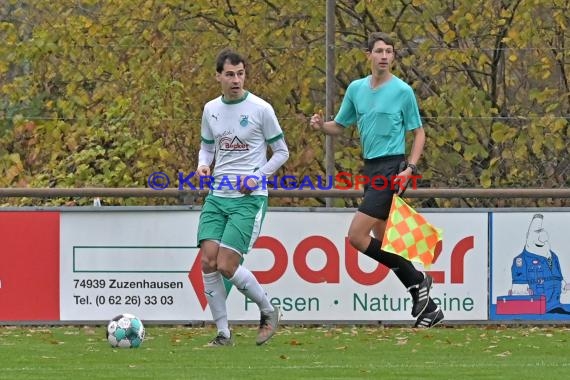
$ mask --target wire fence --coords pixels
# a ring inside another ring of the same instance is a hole
[[[567,77],[567,35],[550,16],[568,7],[545,3],[532,6],[537,25],[521,24],[512,32],[529,39],[497,43],[497,39],[470,27],[451,41],[421,28],[414,30],[405,16],[397,26],[389,14],[411,12],[412,20],[423,26],[420,9],[437,7],[438,2],[417,6],[403,2],[386,3],[337,1],[333,33],[327,37],[324,1],[309,1],[324,12],[307,12],[306,2],[261,2],[251,2],[251,9],[261,4],[264,11],[248,13],[249,7],[238,7],[219,14],[220,20],[258,17],[249,30],[260,27],[255,40],[247,44],[249,56],[256,60],[257,77],[252,75],[252,87],[266,94],[276,109],[292,151],[287,171],[300,175],[329,172],[319,159],[334,155],[334,170],[358,172],[360,163],[359,139],[353,127],[328,146],[323,137],[306,133],[311,109],[331,102],[324,85],[323,51],[330,51],[326,38],[335,36],[334,51],[337,61],[335,76],[326,80],[341,89],[367,69],[361,50],[367,32],[373,29],[393,30],[398,36],[415,36],[411,39],[399,38],[396,68],[416,87],[428,139],[420,164],[428,189],[409,190],[406,195],[434,206],[462,205],[467,207],[499,205],[513,201],[512,205],[568,205],[568,197],[557,191],[547,198],[539,188],[558,190],[569,185],[570,151]],[[0,147],[0,170],[8,186],[53,186],[57,189],[22,189],[21,195],[38,201],[58,197],[83,197],[84,189],[62,189],[58,187],[93,186],[111,181],[103,177],[102,161],[112,161],[130,169],[147,158],[148,144],[127,157],[121,149],[112,149],[120,137],[101,138],[79,133],[70,143],[66,138],[87,125],[110,135],[109,125],[122,123],[123,142],[140,141],[145,133],[154,141],[164,139],[165,150],[180,152],[176,162],[148,161],[146,166],[175,171],[181,165],[193,167],[196,154],[191,148],[197,138],[201,105],[209,93],[201,93],[212,73],[204,56],[211,53],[196,46],[201,37],[187,38],[195,32],[198,18],[205,35],[212,36],[211,51],[220,43],[236,42],[251,35],[228,34],[238,22],[220,30],[211,17],[216,10],[212,2],[190,2],[177,6],[164,2],[115,3],[74,1],[45,3],[21,0],[0,6],[6,54],[0,61],[0,89],[4,94],[0,101],[0,136],[25,120],[42,127],[37,133],[16,133]],[[109,189],[104,193],[118,202],[125,192],[141,198],[168,198],[189,202],[202,194],[176,190],[120,189],[118,194]],[[323,193],[271,190],[271,195],[281,200],[293,197],[299,200],[348,199],[345,205],[354,205],[361,193],[344,191]],[[147,172],[120,170],[115,175],[130,186],[145,186]],[[116,9],[134,9],[139,4],[170,13],[155,12],[141,18],[125,16]],[[496,10],[496,17],[485,17],[490,26],[502,27],[507,4]],[[92,161],[59,165],[68,158],[89,151]],[[495,187],[515,188],[516,197],[497,195]],[[63,150],[49,155],[29,152],[44,142],[47,146],[42,151]],[[445,16],[435,12],[438,22],[460,28],[461,23],[447,23]],[[98,89],[110,95],[101,101],[92,99]],[[140,72],[145,81],[132,80],[142,62],[145,69]],[[219,2],[220,7],[250,3],[244,1]],[[521,196],[520,190],[536,186],[531,195]],[[82,183],[67,181],[70,176],[87,179]],[[293,24],[306,19],[319,20],[314,24]],[[335,94],[336,105],[329,113],[338,111],[340,97]],[[539,27],[545,33],[538,39],[533,32]],[[2,198],[15,200],[9,188]],[[60,9],[70,11],[64,24]],[[97,29],[104,20],[109,23],[109,29]],[[461,12],[462,6],[440,2]],[[169,27],[161,24],[171,16],[173,24]],[[519,8],[512,21],[525,15]],[[167,31],[144,37],[143,32]],[[130,20],[126,25],[112,21]],[[307,69],[296,65],[309,62]],[[34,162],[40,155],[45,162]],[[366,11],[355,8],[365,5]]]

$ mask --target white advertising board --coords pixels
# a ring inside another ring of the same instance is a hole
[[[570,222],[570,212],[544,212],[539,210],[532,212],[493,212],[491,222],[492,243],[490,251],[491,263],[490,320],[570,320],[570,286],[567,282],[570,277],[570,236],[567,229]]]
[[[199,214],[195,212],[172,211],[158,212],[135,211],[131,212],[64,212],[61,216],[60,245],[60,314],[61,320],[107,320],[120,313],[130,312],[147,320],[184,320],[208,318],[208,314],[202,310],[194,293],[188,274],[198,255],[196,244],[196,230]]]
[[[164,321],[193,321],[212,320],[202,289],[200,265],[196,243],[196,231],[199,211],[112,211],[99,210],[91,212],[62,212],[61,222],[60,299],[62,320],[74,321],[89,320],[106,320],[118,313],[131,312],[145,320]],[[352,212],[299,212],[269,211],[256,246],[245,258],[244,265],[256,275],[275,305],[281,305],[284,321],[411,321],[411,300],[406,290],[393,273],[350,247],[345,237],[352,217]],[[444,230],[443,248],[429,271],[435,279],[431,297],[443,308],[447,320],[486,320],[488,313],[488,258],[487,213],[426,213],[427,220]],[[233,321],[253,321],[259,318],[258,308],[235,289],[231,287],[228,297],[228,318]]]

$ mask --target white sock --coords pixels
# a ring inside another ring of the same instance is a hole
[[[203,280],[206,297],[214,320],[218,329],[218,333],[222,333],[226,337],[230,337],[229,325],[227,316],[226,301],[227,293],[223,281],[222,275],[217,271],[209,274],[203,273]]]
[[[241,265],[239,265],[233,277],[229,279],[236,287],[239,291],[258,305],[261,312],[264,313],[268,313],[274,311],[274,309],[269,300],[267,295],[253,274],[247,269]]]

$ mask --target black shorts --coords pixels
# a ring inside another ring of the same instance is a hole
[[[364,187],[364,197],[358,209],[362,213],[375,218],[385,220],[388,218],[393,195],[396,191],[394,184],[391,179],[399,173],[401,165],[405,160],[405,155],[394,155],[369,159],[364,159],[363,175],[368,179],[373,181],[373,184],[367,183]]]

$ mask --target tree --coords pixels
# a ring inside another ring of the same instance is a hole
[[[323,2],[226,0],[222,1],[144,0],[117,2],[102,0],[64,0],[53,2],[14,0],[0,4],[0,57],[0,185],[40,187],[130,186],[142,188],[151,172],[162,170],[174,178],[179,171],[187,174],[195,168],[203,103],[218,95],[219,89],[214,79],[214,58],[220,49],[230,44],[245,54],[250,62],[246,87],[273,103],[292,149],[290,159],[279,174],[324,176],[324,137],[308,129],[308,117],[325,106],[325,6]],[[432,1],[336,1],[337,107],[349,82],[369,72],[362,47],[368,33],[379,29],[391,33],[398,39],[396,72],[416,89],[429,140],[421,166],[425,187],[563,187],[568,185],[570,91],[568,81],[568,4],[562,0],[501,2],[486,0],[472,2]],[[360,170],[360,148],[354,127],[336,140],[336,169],[354,172]],[[494,201],[472,200],[430,202],[439,206],[492,206]],[[321,205],[322,199],[271,199],[274,205]],[[166,202],[165,200],[127,200],[129,204]],[[542,202],[512,201],[511,205],[534,205]],[[33,204],[34,200],[8,200],[13,204]],[[556,200],[543,204],[562,205],[565,201]],[[67,200],[53,200],[56,205]]]

